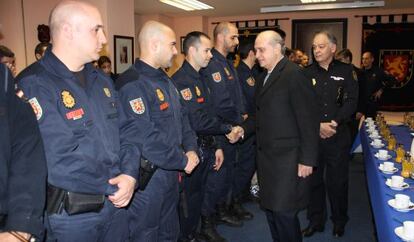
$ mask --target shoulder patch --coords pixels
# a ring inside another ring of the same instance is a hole
[[[183,99],[188,101],[192,99],[192,93],[190,89],[191,88],[186,88],[180,91],[180,92],[183,98]]]
[[[43,112],[42,107],[40,105],[36,97],[34,97],[28,100],[28,101],[30,104],[36,116],[37,120],[40,120],[41,116],[42,118]]]
[[[131,107],[134,113],[139,114],[143,114],[145,111],[145,106],[143,101],[141,97],[139,98],[137,98],[129,101]]]
[[[255,79],[253,77],[249,77],[246,81],[248,85],[253,87],[254,85],[255,87]]]
[[[212,74],[213,80],[218,83],[219,82],[222,80],[220,72],[216,72]]]

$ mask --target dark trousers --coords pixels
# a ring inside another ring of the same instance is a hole
[[[331,220],[338,226],[345,226],[348,219],[347,213],[348,203],[348,186],[349,156],[350,134],[347,126],[341,126],[341,129],[338,129],[337,134],[328,139],[320,139],[318,165],[311,177],[311,190],[310,201],[308,206],[307,215],[311,226],[322,226],[325,224],[327,216],[326,205],[326,191],[327,193],[331,207]]]
[[[86,213],[69,216],[64,210],[61,214],[56,214],[45,216],[45,224],[47,231],[46,242],[56,242],[54,241],[62,242],[85,241],[97,242],[100,241],[116,241],[123,242],[128,241],[128,226],[127,215],[125,209],[116,209],[109,200],[106,200],[103,209],[98,213]]]
[[[212,158],[211,154],[205,154],[204,148],[200,148],[199,151],[200,158],[200,162],[190,175],[186,174],[183,178],[182,185],[182,189],[180,193],[180,204],[179,208],[180,222],[180,238],[185,239],[190,235],[195,233],[198,226],[200,220],[201,210],[204,198],[206,183],[210,165],[212,162]]]
[[[202,210],[201,212],[203,216],[210,216],[216,212],[215,207],[221,197],[225,194],[227,187],[225,186],[225,182],[227,175],[227,170],[223,163],[222,167],[218,171],[214,170],[213,166],[215,163],[215,149],[211,148],[202,148],[200,156],[207,161],[208,165],[207,169],[208,171],[203,202],[202,205]]]
[[[265,211],[268,223],[272,236],[274,242],[302,242],[302,236],[301,232],[300,225],[297,215],[298,212],[296,211],[277,212],[269,210]]]
[[[255,136],[251,136],[239,144],[237,148],[237,161],[234,168],[234,177],[232,187],[233,193],[233,197],[239,198],[244,194],[241,194],[245,191],[246,187],[250,187],[251,179],[256,169],[256,161],[255,163],[256,151]]]
[[[226,141],[223,145],[224,158],[224,162],[222,166],[222,167],[226,169],[226,173],[221,173],[225,175],[224,183],[222,184],[223,188],[223,195],[222,193],[218,202],[221,204],[226,203],[224,204],[229,204],[233,195],[233,186],[235,175],[235,167],[237,156],[237,144],[230,144],[230,143]]]
[[[167,171],[159,168],[152,177],[144,191],[136,191],[127,211],[128,213],[129,221],[130,241],[139,242],[145,241],[149,242],[164,241],[162,242],[173,241],[177,241],[179,234],[178,212],[177,210],[179,193],[178,186],[178,172],[174,171]]]

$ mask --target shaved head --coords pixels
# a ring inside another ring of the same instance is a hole
[[[221,22],[215,26],[213,33],[214,39],[215,40],[216,40],[218,35],[221,34],[225,35],[229,33],[229,30],[232,28],[236,28],[237,30],[237,27],[233,24],[229,22]]]
[[[238,31],[237,27],[233,24],[229,22],[222,22],[218,24],[217,24],[213,31],[214,39],[215,49],[220,52],[223,56],[227,56],[229,52],[234,52],[236,47],[239,43],[238,36]]]
[[[147,21],[143,26],[139,34],[138,38],[140,49],[140,59],[149,64],[155,68],[160,68],[158,67],[167,68],[172,65],[172,59],[177,53],[176,46],[176,37],[174,32],[171,28],[166,25],[156,21]]]

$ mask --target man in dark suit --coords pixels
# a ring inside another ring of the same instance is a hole
[[[249,117],[242,125],[246,135],[256,131],[258,176],[260,188],[261,205],[265,209],[268,222],[274,241],[302,241],[299,222],[297,216],[298,211],[307,206],[309,186],[309,177],[317,163],[318,140],[319,126],[316,107],[310,81],[305,76],[299,66],[289,61],[284,55],[284,42],[280,35],[273,31],[264,31],[257,36],[255,43],[256,56],[261,67],[267,70],[266,78],[260,77],[257,83],[256,100],[256,114]],[[235,141],[238,137],[230,137],[231,141]]]

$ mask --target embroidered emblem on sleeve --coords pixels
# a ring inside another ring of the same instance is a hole
[[[36,97],[32,97],[34,98],[29,99],[29,102],[36,116],[37,120],[40,120],[41,116],[42,118],[43,113],[42,108],[39,103]]]
[[[216,72],[212,74],[213,80],[218,83],[219,82],[222,80],[220,72]]]
[[[139,114],[143,114],[145,111],[145,106],[143,100],[142,102],[142,98],[138,98],[134,99],[129,101],[129,102],[132,109],[134,113]]]
[[[61,98],[63,103],[66,108],[70,109],[74,107],[76,103],[75,99],[74,98],[70,92],[66,90],[65,90],[61,92]]]
[[[189,88],[185,88],[187,89],[184,89],[180,91],[182,96],[184,100],[188,101],[192,99],[192,93],[190,89]]]

